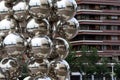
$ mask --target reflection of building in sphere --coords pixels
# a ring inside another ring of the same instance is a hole
[[[64,59],[68,56],[69,50],[69,45],[67,41],[75,36],[78,28],[77,23],[75,23],[75,17],[73,21],[72,19],[76,12],[77,5],[75,1],[76,0],[20,0],[4,0],[0,1],[0,54],[2,54],[0,64],[0,80],[3,78],[5,80],[16,80],[21,76],[27,76],[22,80],[66,80],[70,80],[69,77],[70,70],[69,69],[69,65]]]

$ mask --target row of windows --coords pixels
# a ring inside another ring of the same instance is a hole
[[[83,9],[90,9],[94,10],[92,9],[97,10],[120,10],[120,6],[116,6],[108,5],[104,5],[100,4],[102,5],[92,4],[82,4],[80,5],[79,3],[78,8],[78,10]]]
[[[106,15],[108,16],[102,15],[87,15],[83,14],[85,15],[76,15],[75,17],[79,20],[120,20],[120,16],[114,16]]]
[[[120,30],[120,26],[119,26],[111,25],[113,26],[107,25],[80,25],[80,30]]]
[[[120,50],[120,46],[118,45],[107,46],[109,45],[105,46],[107,45],[94,46],[90,46],[89,44],[88,49],[90,49],[92,47],[96,47],[98,51],[111,50]],[[73,46],[72,48],[77,51],[80,51],[81,49],[81,45],[76,45],[78,46]]]
[[[96,41],[103,40],[120,40],[120,36],[109,36],[107,35],[108,36],[103,35],[105,36],[101,35],[97,36],[93,35],[92,36],[90,35],[77,35],[76,37],[72,39],[72,41],[85,40],[98,40]]]

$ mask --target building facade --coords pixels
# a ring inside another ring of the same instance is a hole
[[[76,0],[78,4],[78,9],[77,13],[75,17],[76,17],[80,24],[80,27],[79,32],[76,37],[71,40],[71,43],[73,47],[77,52],[78,53],[80,53],[80,49],[82,45],[87,45],[89,47],[96,47],[98,50],[98,54],[101,56],[108,57],[106,58],[114,59],[114,58],[120,61],[120,0]]]

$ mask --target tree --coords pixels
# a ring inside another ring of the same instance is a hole
[[[120,64],[118,63],[114,66],[114,70],[115,74],[117,77],[118,78],[120,79]]]
[[[81,72],[85,72],[86,74],[90,74],[91,75],[95,73],[96,71],[96,64],[99,60],[100,59],[98,54],[97,53],[97,49],[95,48],[90,48],[89,50],[88,46],[82,46],[81,49],[81,57],[79,57],[80,66],[80,70]]]
[[[88,61],[93,65],[94,65],[99,61],[100,57],[99,56],[96,48],[92,47],[90,50],[90,54],[88,54]]]
[[[79,66],[78,63],[76,56],[76,51],[72,50],[72,47],[70,47],[70,52],[66,59],[67,62],[69,63],[70,69],[72,72],[79,71],[78,66]]]

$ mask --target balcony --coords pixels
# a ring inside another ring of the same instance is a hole
[[[77,3],[80,4],[98,4],[109,5],[120,6],[120,0],[77,0]]]
[[[77,10],[77,14],[75,15],[84,14],[88,14],[101,15],[114,15],[119,16],[120,15],[120,11],[118,10],[93,10],[83,9],[79,9],[81,10]]]
[[[77,41],[71,41],[70,43],[73,45],[120,45],[120,40],[81,40]]]
[[[116,25],[116,26],[120,25],[120,20],[78,20],[80,24],[86,24],[91,25],[89,24],[98,25]]]
[[[79,35],[83,34],[87,34],[94,35],[92,34],[97,35],[120,35],[120,31],[118,30],[79,30],[78,36]]]

